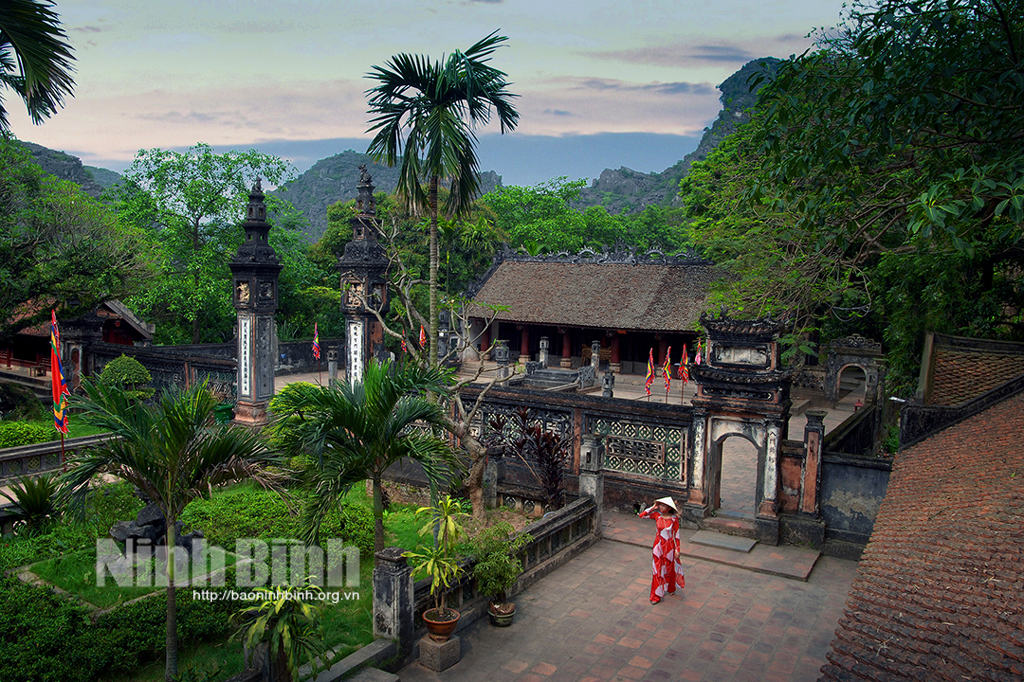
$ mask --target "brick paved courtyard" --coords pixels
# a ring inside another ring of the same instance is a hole
[[[493,628],[483,619],[461,632],[463,659],[444,673],[435,673],[415,663],[399,672],[402,682],[446,681],[451,682],[590,682],[648,680],[803,682],[817,679],[857,568],[856,562],[820,556],[806,582],[685,556],[686,590],[653,606],[649,602],[651,549],[606,538],[517,597],[517,621],[508,629]],[[769,555],[804,557],[786,552],[789,548],[760,548]]]

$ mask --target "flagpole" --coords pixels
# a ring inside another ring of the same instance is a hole
[[[61,457],[62,471],[66,472],[65,446],[64,440],[64,436],[63,432],[59,432],[60,433],[61,449]]]

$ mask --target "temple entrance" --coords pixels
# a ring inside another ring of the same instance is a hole
[[[839,374],[836,395],[836,403],[848,398],[851,401],[861,401],[862,406],[867,400],[867,374],[862,367],[855,365],[849,365],[842,368]]]
[[[727,436],[718,442],[716,446],[720,468],[718,479],[719,483],[719,492],[717,496],[717,510],[720,515],[753,519],[756,511],[756,496],[758,472],[758,448],[743,435]]]

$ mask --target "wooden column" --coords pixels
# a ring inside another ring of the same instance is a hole
[[[524,363],[530,360],[529,339],[530,338],[528,325],[523,325],[521,333],[520,362]]]
[[[562,354],[562,358],[560,366],[564,368],[571,368],[571,329],[567,328],[563,331]]]
[[[620,336],[616,333],[613,332],[610,343],[611,351],[609,369],[614,373],[621,373],[620,344]]]

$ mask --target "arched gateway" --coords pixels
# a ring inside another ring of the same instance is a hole
[[[736,320],[728,318],[724,312],[717,318],[702,315],[700,320],[708,335],[708,346],[705,364],[693,366],[691,374],[696,383],[696,394],[693,400],[693,436],[689,460],[692,468],[687,506],[690,514],[702,519],[719,507],[722,466],[722,443],[730,435],[742,436],[757,448],[756,485],[754,492],[754,530],[758,541],[777,545],[779,533],[780,446],[787,437],[790,404],[790,373],[781,367],[778,337],[783,322],[769,318],[757,320]]]

